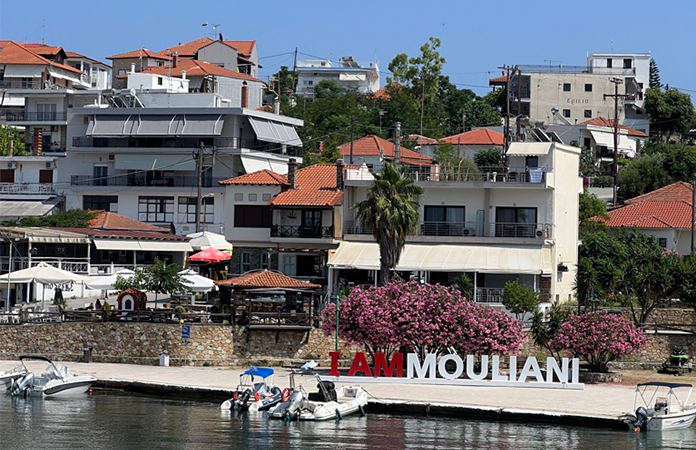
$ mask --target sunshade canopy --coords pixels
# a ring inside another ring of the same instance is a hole
[[[125,279],[131,279],[135,275],[134,271],[127,269],[122,269],[112,274],[99,276],[90,277],[86,280],[86,284],[88,288],[95,290],[112,290],[116,288],[114,286],[119,276]]]
[[[233,246],[223,235],[206,231],[187,235],[191,240],[188,244],[195,250],[200,250],[212,247],[219,250],[231,250]]]
[[[242,374],[245,375],[258,376],[264,379],[274,374],[274,370],[272,368],[249,366],[251,367]]]
[[[212,247],[209,247],[189,257],[189,262],[208,263],[218,263],[230,260],[232,256],[228,253],[226,253]]]
[[[692,386],[691,384],[683,383],[675,383],[656,381],[650,381],[638,384],[639,387],[646,386],[664,387],[673,388],[691,388]]]
[[[0,282],[23,283],[35,282],[44,284],[77,283],[84,283],[84,277],[55,267],[42,262],[35,266],[6,274],[0,276]]]
[[[214,281],[208,278],[202,276],[192,270],[184,270],[178,273],[181,276],[183,284],[192,292],[208,292],[212,290],[215,286]]]

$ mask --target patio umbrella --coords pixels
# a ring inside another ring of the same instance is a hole
[[[194,250],[202,250],[211,247],[220,250],[230,250],[234,247],[223,235],[206,231],[186,235],[192,239],[188,242]]]
[[[86,284],[88,288],[95,290],[111,290],[115,289],[114,286],[119,276],[127,280],[131,279],[135,275],[134,271],[127,269],[123,269],[109,275],[96,276],[90,277],[86,280]]]
[[[85,283],[85,277],[63,270],[42,262],[35,266],[9,273],[0,276],[0,283],[4,282],[19,283],[26,283],[35,282],[43,284],[80,283]]]
[[[230,260],[232,256],[228,253],[226,253],[212,247],[209,247],[189,257],[189,262],[205,263],[210,264],[218,263]]]
[[[181,276],[183,284],[193,292],[197,293],[200,292],[208,292],[212,290],[215,286],[214,282],[210,279],[202,276],[192,270],[184,270],[179,272]]]

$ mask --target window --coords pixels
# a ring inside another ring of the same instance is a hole
[[[624,58],[623,61],[623,68],[626,69],[631,69],[632,67],[632,59],[628,58]]]
[[[563,91],[566,92],[570,92],[571,90],[571,84],[569,83],[563,83]]]
[[[465,206],[424,206],[424,221],[421,231],[423,235],[438,236],[460,236],[467,235],[465,223]]]
[[[83,198],[83,209],[88,210],[100,210],[112,212],[118,212],[118,196],[112,195],[84,195]]]
[[[178,221],[181,223],[196,223],[196,205],[197,197],[179,197],[178,202]],[[201,223],[213,224],[214,219],[214,197],[203,197],[200,211],[201,217]]]
[[[248,200],[251,201],[257,201],[257,194],[253,193],[249,193],[251,194],[248,194]]]
[[[584,138],[583,141],[583,147],[590,149],[591,147],[591,139],[589,138]]]
[[[250,271],[252,267],[251,266],[251,253],[249,252],[242,252],[241,255],[241,269],[242,273],[244,273]]]
[[[53,170],[51,169],[43,169],[39,170],[39,183],[42,184],[52,184],[53,182]]]
[[[118,71],[118,75],[125,75],[127,73],[126,69],[119,69]]]
[[[538,168],[539,166],[538,156],[527,156],[526,159],[526,167],[529,168]]]
[[[95,165],[93,168],[93,175],[92,186],[107,186],[108,180],[108,166],[104,165]]]
[[[322,219],[322,210],[303,210],[302,213],[303,218],[302,221],[302,226],[306,228],[316,228],[321,227]]]
[[[296,276],[297,270],[297,255],[282,255],[283,257],[282,259],[283,263],[282,267],[283,267],[282,271],[285,275],[292,276]]]
[[[593,85],[590,83],[586,83],[584,86],[584,91],[587,92],[592,92],[593,90]]]
[[[158,77],[157,79],[157,83],[159,86],[163,86],[163,77]]]
[[[571,110],[569,109],[564,109],[563,112],[563,117],[570,118],[571,116]]]
[[[14,183],[15,174],[15,170],[13,169],[1,169],[0,172],[0,183]]]
[[[174,215],[174,197],[165,197],[144,196],[139,197],[138,210],[138,220],[145,222],[166,223],[172,223]]]
[[[272,195],[267,193],[262,195],[262,200],[266,202],[271,200]]]
[[[663,248],[667,248],[667,238],[659,238],[658,241],[659,245]]]
[[[46,104],[36,103],[37,120],[44,120],[49,121],[53,120],[57,120],[57,104]]]
[[[261,270],[270,269],[270,253],[261,253],[261,262],[260,266]]]
[[[244,197],[242,193],[235,193],[234,196],[234,200],[237,201],[243,201]]]
[[[584,117],[587,118],[591,118],[592,116],[592,111],[590,110],[584,110]]]
[[[607,66],[605,67],[610,68],[614,67],[613,66],[613,62],[612,58],[607,58]]]
[[[537,216],[537,208],[509,207],[496,207],[496,216],[495,233],[496,237],[527,237],[525,238],[535,237]]]
[[[262,228],[270,228],[272,225],[272,213],[270,207],[266,206],[235,205],[234,212],[234,226],[237,227]]]

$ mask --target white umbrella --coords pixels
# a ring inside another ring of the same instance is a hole
[[[218,250],[231,250],[233,246],[223,235],[206,231],[186,235],[192,240],[188,242],[194,250],[201,250],[207,248],[212,247]]]
[[[88,288],[95,290],[111,290],[115,289],[114,286],[119,276],[127,280],[131,279],[135,275],[134,271],[127,269],[122,269],[112,274],[90,277],[86,280],[86,284]]]
[[[42,262],[35,266],[9,273],[0,276],[0,283],[4,282],[19,283],[21,284],[26,283],[35,282],[43,284],[80,283],[84,283],[85,277],[63,270]]]
[[[184,270],[178,273],[180,274],[182,279],[182,283],[189,289],[193,292],[208,292],[212,290],[215,286],[214,282],[210,279],[202,276],[198,274],[192,270]]]

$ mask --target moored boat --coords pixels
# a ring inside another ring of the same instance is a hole
[[[97,379],[93,375],[73,375],[67,367],[63,364],[53,362],[48,358],[36,356],[20,356],[20,360],[26,372],[22,377],[14,380],[8,390],[12,395],[19,396],[66,396],[86,393]],[[30,372],[24,363],[27,360],[37,360],[44,361],[48,363],[45,371],[37,377],[34,373]]]
[[[696,404],[687,405],[692,389],[692,385],[684,383],[674,383],[654,381],[637,384],[634,403],[635,413],[627,413],[619,418],[637,432],[644,430],[653,431],[664,431],[687,428],[692,425],[696,416]],[[675,389],[689,389],[683,401],[676,394]],[[666,390],[666,396],[656,396],[661,392]]]
[[[0,388],[8,389],[12,384],[16,380],[22,377],[27,374],[27,370],[22,364],[18,364],[18,365],[11,369],[0,373]]]
[[[233,394],[233,397],[225,401],[221,405],[221,410],[249,411],[253,412],[267,410],[281,402],[282,398],[282,392],[278,387],[274,386],[273,381],[274,370],[272,368],[249,366],[251,367],[240,375],[240,382]]]

